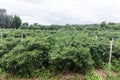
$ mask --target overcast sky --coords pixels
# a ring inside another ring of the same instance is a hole
[[[24,23],[25,22],[34,23],[36,22],[40,24],[81,24],[98,23],[102,21],[119,22],[120,22],[120,0],[0,0],[0,8],[4,8],[7,9],[7,13],[10,14],[15,14],[21,17]]]

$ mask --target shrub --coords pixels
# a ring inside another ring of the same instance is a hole
[[[30,74],[34,73],[37,69],[42,69],[40,68],[44,67],[46,68],[48,64],[48,49],[47,45],[43,43],[44,44],[37,43],[33,41],[35,40],[28,41],[30,40],[26,40],[24,41],[23,41],[13,49],[7,54],[3,55],[3,56],[0,60],[0,64],[3,70],[7,72],[19,75],[23,77],[29,76],[33,76]],[[26,45],[23,45],[24,44]]]

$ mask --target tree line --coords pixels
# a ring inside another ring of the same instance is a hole
[[[48,30],[56,30],[60,29],[73,30],[83,30],[83,28],[86,29],[84,28],[85,26],[87,30],[98,30],[98,29],[102,30],[106,29],[113,30],[120,30],[120,23],[114,23],[110,22],[108,23],[105,21],[104,21],[99,24],[92,24],[84,25],[86,24],[82,25],[78,25],[76,24],[72,25],[68,24],[64,25],[57,25],[53,24],[49,25],[43,25],[36,23],[30,24],[27,22],[22,23],[22,21],[20,17],[16,15],[9,15],[7,14],[7,10],[5,9],[0,9],[0,28],[14,28],[19,29],[17,28],[26,29],[33,29]]]
[[[8,15],[6,9],[0,9],[0,28],[14,28],[18,29],[21,25],[22,21],[20,17],[16,15]]]

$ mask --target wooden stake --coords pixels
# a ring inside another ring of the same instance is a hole
[[[21,31],[21,40],[23,40],[23,33]]]
[[[96,34],[96,39],[97,41],[98,37]]]
[[[109,67],[108,65],[109,69],[108,67],[109,71],[109,75],[111,76],[111,63],[112,51],[113,41],[113,37],[112,40],[110,42],[110,47],[109,60]]]
[[[1,40],[2,38],[2,29],[1,31]]]

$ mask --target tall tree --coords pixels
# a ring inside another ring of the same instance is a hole
[[[6,21],[6,10],[4,9],[0,9],[0,27],[3,28],[4,28],[6,24],[5,19]]]
[[[6,15],[6,9],[0,9],[0,14],[5,15]]]
[[[13,28],[14,28],[18,29],[21,25],[22,21],[20,17],[16,15],[14,15],[13,24],[12,23]]]
[[[9,15],[7,15],[6,10],[7,9],[0,9],[0,28],[16,28],[16,29],[20,27],[22,22],[22,21],[19,16],[13,15],[15,16]]]
[[[11,15],[7,15],[6,20],[6,26],[4,27],[8,28],[12,28],[13,18],[13,16]]]

